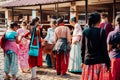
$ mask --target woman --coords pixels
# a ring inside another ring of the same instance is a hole
[[[21,42],[20,42],[18,46],[19,46],[19,52],[18,56],[20,67],[22,72],[27,72],[29,70],[28,59],[29,43],[29,40],[25,38],[23,38]],[[22,28],[21,28],[17,30],[18,36],[21,36],[29,32],[29,30],[27,30],[27,24],[24,20],[21,25]]]
[[[31,72],[32,76],[31,75],[31,80],[38,80],[38,77],[37,79],[36,74],[37,66],[42,66],[42,52],[41,43],[41,39],[40,35],[41,37],[40,32],[39,19],[38,17],[37,17],[33,19],[31,23],[31,33],[27,33],[25,35],[26,38],[29,34],[31,34],[30,44],[32,40],[32,35],[34,34],[35,35],[33,41],[33,45],[36,45],[37,43],[37,38],[35,37],[39,37],[39,45],[40,49],[39,47],[39,53],[38,54],[40,55],[36,56],[38,57],[32,56],[29,55],[28,63],[30,68],[31,68]],[[33,31],[34,29],[35,31],[36,32]],[[33,34],[33,32],[34,32],[34,33]],[[29,46],[30,48],[30,45]]]
[[[82,72],[81,66],[80,66],[82,62],[81,55],[80,46],[80,42],[82,34],[82,30],[80,25],[77,23],[76,18],[77,17],[72,17],[74,18],[71,18],[70,23],[73,27],[74,25],[73,37],[72,38],[72,42],[70,54],[69,61],[68,71],[73,72]]]
[[[119,14],[116,18],[116,26],[114,30],[115,31],[110,32],[107,39],[108,47],[109,54],[111,61],[111,67],[112,79],[110,80],[120,80],[120,68],[119,70],[120,66],[120,16]]]
[[[10,73],[11,70],[12,80],[16,80],[16,75],[18,71],[18,60],[17,55],[19,54],[17,44],[18,43],[21,41],[22,37],[22,35],[19,41],[18,38],[18,36],[16,30],[17,32],[18,26],[18,24],[13,22],[13,23],[10,24],[10,29],[9,27],[5,34],[5,40],[6,38],[5,47],[5,54],[4,58],[5,56],[4,61],[4,71],[6,75],[5,79],[8,80],[10,79],[9,73]]]
[[[51,28],[48,28],[47,35],[44,40],[48,42],[48,44],[53,44],[54,33],[56,26],[56,21],[55,20],[51,20],[50,24]],[[51,55],[47,54],[46,58],[46,62],[48,67],[54,67],[55,66],[54,63],[54,59],[50,59],[53,58],[49,56]]]
[[[81,80],[110,80],[108,79],[109,77],[109,73],[107,72],[110,68],[110,60],[108,55],[107,48],[106,37],[105,30],[103,30],[99,28],[100,20],[100,14],[95,12],[96,13],[92,13],[89,17],[89,23],[88,21],[89,28],[88,28],[83,31],[82,38],[82,49],[81,47],[82,53],[81,52],[82,58],[82,75]]]
[[[56,43],[54,49],[53,49],[55,53],[56,51],[56,67],[57,75],[66,75],[66,73],[68,66],[68,58],[69,54],[68,56],[69,53],[67,49],[67,44],[70,43],[70,32],[69,28],[65,26],[62,18],[59,18],[58,21],[58,26],[55,30],[54,35],[54,42]],[[61,44],[61,48],[60,46]]]

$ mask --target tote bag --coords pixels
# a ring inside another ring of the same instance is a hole
[[[35,56],[36,58],[39,54],[39,43],[38,36],[36,37],[37,43],[37,45],[33,45],[34,38],[35,34],[34,36],[35,32],[35,29],[33,29],[33,33],[31,38],[33,39],[31,39],[30,48],[28,54],[31,56]]]

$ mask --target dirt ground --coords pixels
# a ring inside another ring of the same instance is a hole
[[[45,61],[43,67],[37,69],[37,77],[41,80],[80,80],[80,73],[75,74],[77,73],[73,73],[67,72],[68,75],[67,76],[63,76],[59,75],[61,76],[56,75],[56,73],[55,69],[49,68],[46,67],[46,64]],[[5,77],[4,70],[4,58],[3,53],[0,49],[0,80],[4,80],[4,75]],[[31,76],[31,75],[30,71],[29,73],[22,73],[19,68],[19,71],[17,75],[17,77],[21,78],[23,80],[30,80]]]

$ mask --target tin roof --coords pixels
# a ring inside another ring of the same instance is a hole
[[[29,6],[36,5],[45,4],[58,3],[66,2],[71,1],[78,1],[76,0],[15,0],[10,2],[9,2],[2,5],[0,6],[3,7],[16,7],[25,6]]]

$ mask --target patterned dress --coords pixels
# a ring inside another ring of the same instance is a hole
[[[73,33],[72,42],[70,54],[69,61],[68,71],[73,72],[82,72],[82,69],[80,65],[81,65],[82,61],[81,56],[80,43],[80,39],[82,35],[82,30],[79,24],[77,23],[76,22]],[[74,42],[77,41],[77,44],[73,44],[73,42]]]
[[[21,42],[18,44],[19,48],[19,52],[18,57],[19,63],[21,70],[27,72],[25,71],[29,70],[28,60],[29,54],[28,56],[29,44],[29,40],[28,40],[25,38],[23,38]],[[21,36],[30,31],[25,28],[20,28],[20,30],[19,28],[17,32],[19,37],[20,36]]]

